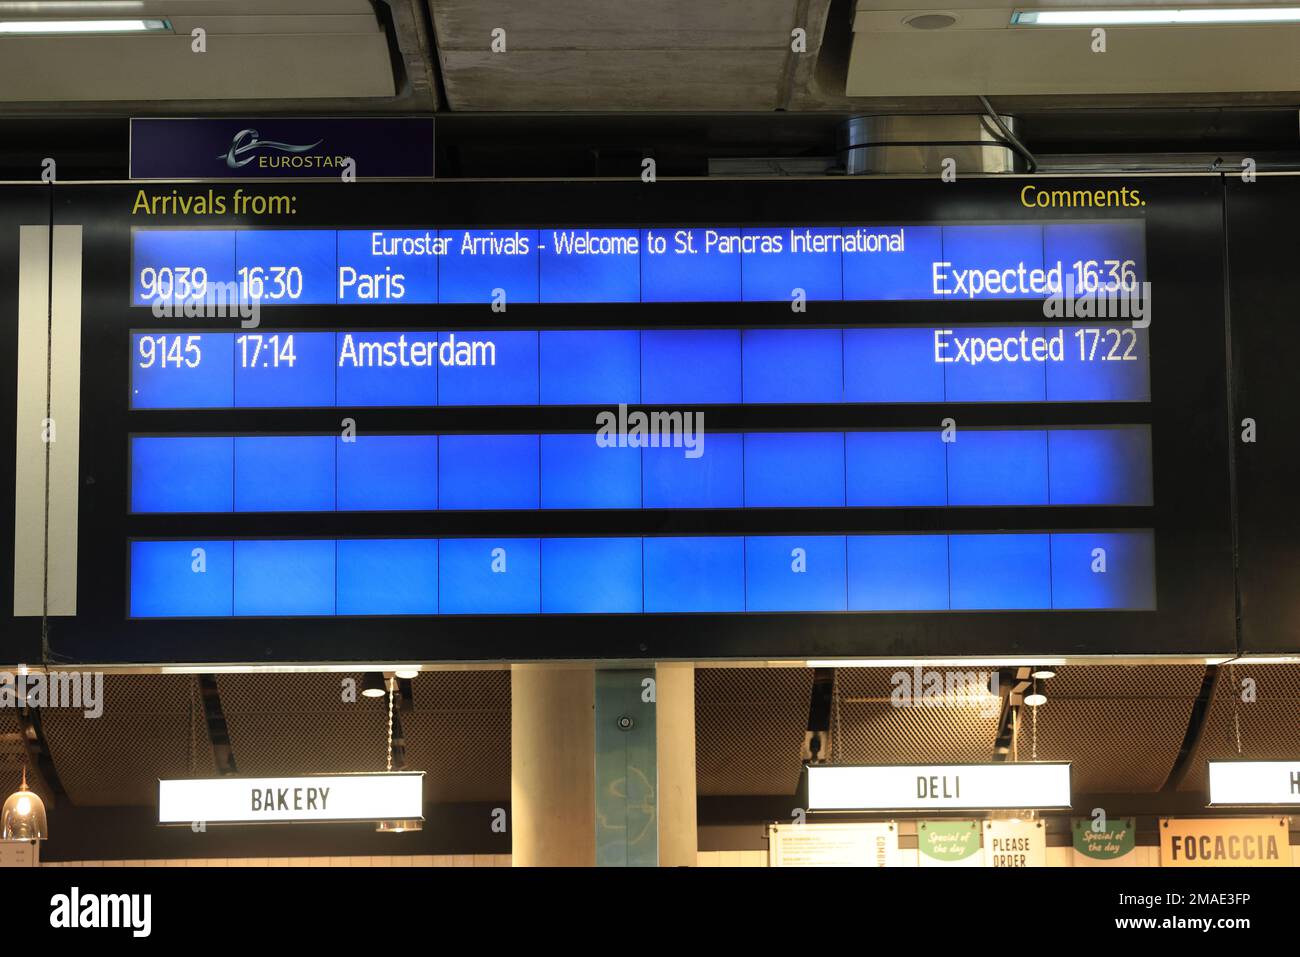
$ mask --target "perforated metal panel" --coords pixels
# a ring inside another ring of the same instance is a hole
[[[1037,717],[1037,759],[1071,762],[1074,793],[1152,792],[1161,789],[1178,755],[1205,669],[1196,665],[1145,665],[1141,666],[1066,666],[1054,678],[1038,683],[1049,699],[1045,706],[1024,709],[1019,746],[1020,760],[1032,759]]]
[[[402,724],[406,738],[407,768],[426,771],[425,800],[434,803],[489,801],[509,801],[511,788],[511,678],[509,670],[470,672],[432,672],[419,675],[412,682],[414,710],[402,713]]]
[[[696,717],[697,791],[701,796],[793,794],[798,784],[803,742],[814,672],[803,668],[721,668],[696,671]]]
[[[1194,664],[1142,664],[1138,665],[1074,665],[1061,667],[1055,677],[1042,682],[1041,686],[1050,696],[1120,698],[1195,698],[1199,691],[1205,670],[1203,666]]]
[[[360,697],[363,674],[225,675],[218,682],[236,763],[241,774],[290,775],[327,771],[348,772],[383,770],[386,762],[387,700]],[[412,710],[399,713],[406,749],[406,769],[426,771],[425,800],[435,803],[508,800],[510,792],[510,676],[508,671],[451,671],[421,674],[412,681]],[[344,700],[344,690],[356,689],[355,701]]]
[[[918,683],[916,670],[903,668],[850,668],[837,671],[838,720],[833,723],[834,760],[838,763],[888,764],[893,763],[965,763],[990,761],[1000,708],[998,700],[986,694],[979,673],[987,669],[930,669],[940,677],[941,685],[923,675]]]
[[[1076,793],[1149,792],[1161,787],[1178,753],[1204,671],[1199,665],[1066,666],[1044,685],[1049,702],[1038,711],[1038,758],[1073,762]],[[42,714],[47,743],[69,800],[77,804],[154,804],[157,777],[213,776],[215,770],[194,678],[183,675],[106,676],[104,715],[87,720],[78,712],[48,709]],[[381,770],[384,766],[387,711],[384,699],[343,701],[343,678],[361,683],[361,674],[220,675],[218,681],[233,751],[241,775]],[[794,794],[814,675],[809,668],[699,668],[696,678],[698,791],[702,796]],[[412,682],[414,709],[402,713],[408,768],[427,772],[426,792],[433,803],[508,800],[510,788],[510,676],[503,670],[423,673]],[[897,708],[889,703],[895,669],[839,669],[836,760],[846,762],[982,762],[991,758],[997,715],[978,706]],[[1243,756],[1259,758],[1300,754],[1300,665],[1237,667],[1237,679],[1254,678],[1257,701],[1237,704]],[[1205,787],[1204,761],[1237,755],[1231,680],[1226,668],[1184,791]],[[16,714],[0,710],[0,791],[16,787],[22,753]],[[1032,757],[1032,726],[1027,709],[1020,744],[1021,759]],[[32,768],[30,782],[49,801],[49,787]]]
[[[1038,759],[1072,761],[1075,793],[1150,792],[1161,788],[1178,754],[1205,669],[1200,665],[1062,666],[1055,677],[1042,683],[1049,702],[1038,710]],[[992,760],[998,717],[996,702],[982,695],[985,667],[932,669],[920,676],[919,699],[900,707],[890,696],[907,693],[919,678],[912,668],[840,668],[837,673],[838,716],[833,715],[834,761],[845,763],[980,763]],[[810,669],[701,669],[697,675],[697,743],[701,795],[791,794],[796,785],[812,682]],[[1033,757],[1032,709],[1024,709],[1019,748],[1021,761]],[[960,693],[974,685],[966,700],[932,697],[936,688]]]
[[[1193,767],[1181,785],[1182,791],[1208,788],[1206,762],[1212,759],[1230,759],[1239,757],[1251,759],[1294,758],[1300,754],[1300,665],[1286,664],[1222,667],[1202,737],[1196,752]],[[1243,700],[1243,695],[1255,697],[1253,701]],[[1239,754],[1237,746],[1238,737],[1242,746]]]
[[[169,675],[111,675],[104,678],[103,715],[90,719],[74,709],[43,709],[42,727],[57,774],[69,798],[78,805],[155,805],[158,778],[213,776],[214,766],[193,677]]]
[[[387,701],[362,697],[363,674],[300,673],[296,674],[220,675],[217,682],[234,757],[240,775],[286,776],[315,773],[383,771],[386,763]]]

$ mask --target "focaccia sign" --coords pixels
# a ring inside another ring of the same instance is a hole
[[[1291,865],[1291,848],[1289,842],[1289,829],[1286,817],[1266,818],[1225,818],[1191,819],[1162,818],[1160,822],[1160,862],[1162,867],[1278,867]]]

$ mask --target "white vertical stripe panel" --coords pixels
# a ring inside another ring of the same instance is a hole
[[[50,267],[49,258],[50,232],[48,226],[21,226],[20,231],[17,332],[18,352],[16,425],[14,573],[14,616],[42,616],[44,608],[46,447],[42,437],[47,401],[49,290]]]

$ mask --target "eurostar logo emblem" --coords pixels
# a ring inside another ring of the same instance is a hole
[[[270,140],[262,140],[257,129],[245,129],[240,131],[233,137],[229,150],[216,158],[224,159],[228,168],[235,169],[242,168],[253,161],[259,151],[268,150],[292,154],[302,154],[310,152],[323,143],[323,139],[308,145],[296,145]]]

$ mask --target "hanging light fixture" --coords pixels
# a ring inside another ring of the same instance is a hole
[[[0,840],[9,841],[30,841],[43,840],[48,837],[48,826],[45,806],[39,795],[29,789],[26,780],[26,767],[23,766],[20,788],[7,798],[0,813]]]
[[[393,772],[393,741],[395,697],[399,687],[396,674],[384,674],[384,680],[388,701],[387,747],[386,756],[386,772]],[[375,829],[377,833],[404,833],[422,830],[423,822],[418,819],[402,819],[400,820],[382,820],[377,822]]]
[[[1033,668],[1031,672],[1031,677],[1038,679],[1049,679],[1056,676],[1055,666],[1049,665],[1041,665]]]
[[[1025,704],[1035,708],[1046,704],[1047,700],[1046,696],[1039,689],[1037,679],[1035,679],[1031,688],[1031,692],[1024,697]]]
[[[384,696],[386,692],[384,679],[382,674],[378,673],[365,673],[363,680],[361,693],[363,697],[372,698],[379,698]]]

